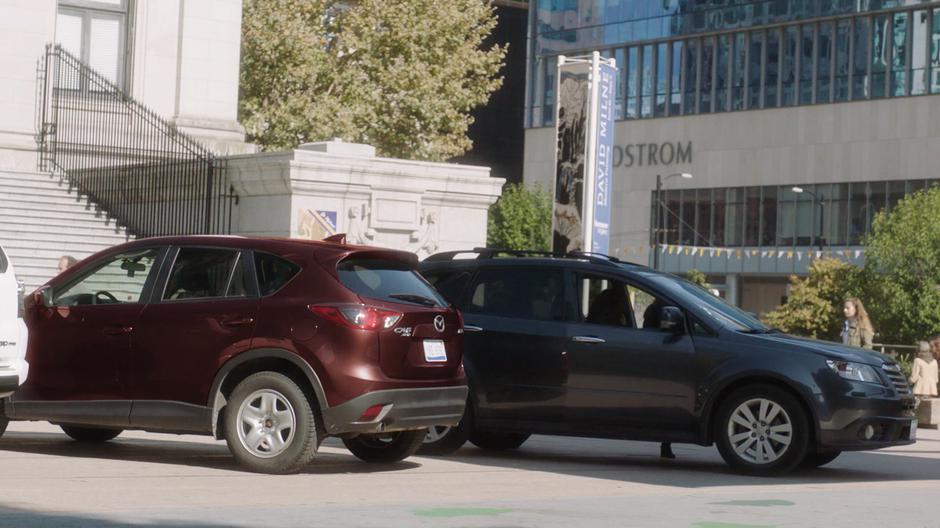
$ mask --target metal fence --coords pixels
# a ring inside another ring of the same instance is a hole
[[[108,215],[139,237],[188,234],[226,234],[230,232],[232,211],[238,199],[226,176],[224,160],[216,157],[206,148],[121,90],[118,86],[57,45],[49,44],[39,68],[38,119],[39,169],[62,173],[74,187],[94,201]]]

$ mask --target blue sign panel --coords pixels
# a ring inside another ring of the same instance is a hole
[[[615,99],[617,71],[614,67],[603,63],[599,65],[598,106],[595,135],[596,147],[596,156],[594,186],[594,213],[591,243],[591,252],[609,254],[611,201],[612,193],[612,171]]]

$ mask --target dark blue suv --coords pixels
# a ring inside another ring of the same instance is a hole
[[[470,387],[470,400],[460,427],[431,429],[422,450],[447,454],[468,440],[481,448],[509,449],[518,447],[533,433],[717,445],[722,457],[733,467],[754,474],[781,474],[800,465],[817,467],[833,460],[843,451],[876,449],[915,442],[914,398],[894,359],[862,349],[786,335],[769,327],[689,281],[609,257],[580,254],[561,256],[531,252],[477,250],[436,254],[420,264],[419,271],[465,316],[464,364]]]

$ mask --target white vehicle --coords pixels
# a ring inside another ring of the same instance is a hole
[[[0,399],[10,396],[26,379],[28,371],[28,365],[26,361],[27,339],[27,328],[22,318],[22,292],[20,286],[15,277],[13,265],[3,250],[0,246]],[[6,427],[6,421],[3,417],[3,411],[0,407],[0,435]]]

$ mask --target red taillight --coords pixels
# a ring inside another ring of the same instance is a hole
[[[386,406],[386,404],[378,404],[370,407],[364,411],[357,421],[362,422],[370,422],[378,418],[381,413]]]
[[[380,330],[392,328],[402,317],[402,313],[376,307],[350,304],[351,305],[330,305],[308,306],[310,311],[323,317],[328,320],[351,328],[367,330]]]

